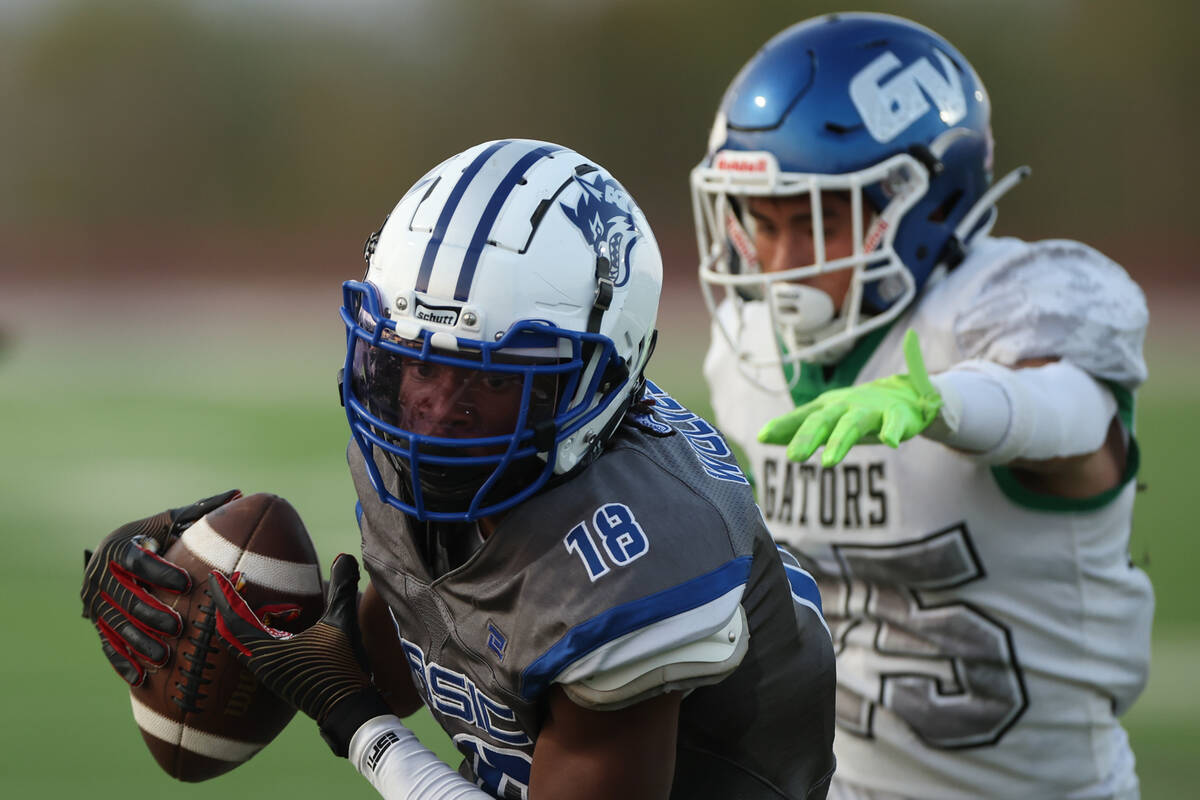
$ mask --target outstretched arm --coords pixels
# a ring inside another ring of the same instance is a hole
[[[892,447],[919,434],[976,457],[992,465],[1009,465],[1028,488],[1065,497],[1089,497],[1117,486],[1124,477],[1125,440],[1111,392],[1078,367],[1052,357],[1019,362],[1013,369],[985,361],[968,361],[931,378],[927,375],[915,332],[910,330],[903,341],[908,373],[824,393],[811,402],[767,423],[759,433],[759,442],[787,445],[787,458],[803,462],[823,445],[822,463],[829,467],[841,461],[854,444],[882,442]]]
[[[758,433],[758,440],[763,443],[787,445],[786,456],[793,461],[806,461],[819,447],[824,446],[822,464],[828,467],[840,462],[855,444],[884,442],[893,448],[927,429],[937,416],[943,405],[942,399],[927,375],[915,331],[909,330],[904,338],[904,352],[909,373],[891,376],[862,385],[827,391],[811,401],[767,423]]]
[[[1127,433],[1117,414],[1117,403],[1111,391],[1078,367],[1053,357],[1019,361],[1012,370],[987,362],[971,362],[934,378],[948,402],[963,406],[956,432],[948,429],[939,417],[925,435],[996,464],[1006,464],[1027,489],[1066,498],[1088,498],[1117,486],[1126,478]],[[970,434],[978,440],[962,442]]]

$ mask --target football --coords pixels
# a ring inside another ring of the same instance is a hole
[[[240,573],[237,586],[251,608],[270,626],[297,633],[315,623],[323,611],[323,596],[319,562],[315,548],[296,510],[284,498],[261,493],[239,498],[211,512],[187,529],[163,556],[187,571],[193,581],[189,593],[178,595],[160,591],[155,596],[178,611],[184,624],[182,635],[174,641],[168,662],[156,669],[151,668],[143,684],[130,690],[133,716],[154,759],[171,776],[182,781],[202,781],[224,773],[244,762],[269,743],[285,726],[295,711],[265,688],[229,653],[222,638],[216,633],[214,607],[207,588],[208,573],[215,568],[228,575]]]

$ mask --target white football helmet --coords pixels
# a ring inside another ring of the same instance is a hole
[[[612,175],[586,157],[557,145],[523,139],[483,143],[448,159],[412,186],[366,246],[366,279],[346,282],[341,314],[349,335],[341,393],[353,436],[363,453],[372,482],[382,500],[417,518],[439,521],[473,520],[508,509],[599,453],[642,388],[644,368],[652,350],[662,277],[661,253],[643,213]]]

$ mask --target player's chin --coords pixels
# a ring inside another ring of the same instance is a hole
[[[420,482],[425,507],[428,511],[455,513],[463,511],[474,503],[482,490],[483,494],[474,505],[485,508],[504,502],[535,482],[546,468],[546,463],[537,457],[526,457],[503,465],[493,464],[425,465],[421,467]],[[460,455],[481,456],[499,456],[494,448],[469,448],[472,452],[461,451]]]

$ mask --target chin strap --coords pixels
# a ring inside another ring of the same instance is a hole
[[[610,277],[611,271],[611,265],[609,259],[604,256],[598,256],[596,261],[595,278],[597,283],[593,307],[589,315],[587,329],[588,333],[599,333],[603,316],[610,306],[614,292],[614,284]]]
[[[603,315],[610,307],[616,285],[611,278],[611,263],[607,257],[601,255],[596,258],[595,274],[596,284],[594,303],[589,316],[587,327],[587,333],[596,334],[600,332]],[[596,390],[602,395],[629,378],[631,365],[618,358],[607,365]],[[604,442],[615,428],[615,423],[608,427],[595,439],[599,443]],[[597,346],[590,343],[584,360],[586,364],[591,361]],[[582,386],[591,380],[585,370]],[[618,414],[613,417],[618,423],[623,414]],[[589,460],[585,456],[581,461]]]

